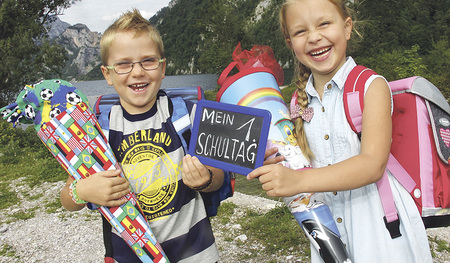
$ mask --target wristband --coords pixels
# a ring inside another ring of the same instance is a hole
[[[190,188],[196,191],[203,191],[207,189],[212,185],[214,177],[214,173],[209,169],[208,170],[210,174],[210,178],[208,182],[201,186],[197,187],[192,187]]]
[[[88,202],[79,198],[77,193],[76,186],[76,185],[79,180],[80,179],[75,179],[70,185],[69,190],[69,194],[71,197],[73,202],[78,205],[84,205]]]

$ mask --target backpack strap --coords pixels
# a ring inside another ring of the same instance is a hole
[[[181,97],[174,97],[169,99],[172,101],[173,107],[173,112],[171,118],[172,123],[182,143],[185,153],[189,152],[188,151],[188,147],[187,140],[189,140],[190,136],[191,124],[190,115],[185,102]]]
[[[174,127],[182,143],[185,153],[189,152],[188,151],[188,143],[187,143],[190,139],[191,130],[191,126],[190,115],[185,102],[181,97],[170,97],[173,105],[173,111],[171,119]],[[201,192],[201,193],[205,206],[208,217],[211,217],[217,215],[217,210],[220,205],[220,202],[232,196],[234,192],[234,180],[228,171],[224,171],[224,182],[221,188],[213,192]]]
[[[346,115],[347,120],[351,127],[354,132],[360,135],[362,127],[362,115],[364,107],[364,91],[365,84],[369,77],[377,73],[372,70],[358,64],[350,73],[346,81],[344,88],[344,107]]]
[[[344,94],[343,98],[344,102],[344,108],[347,120],[353,131],[360,137],[362,129],[362,115],[364,107],[364,102],[365,84],[369,77],[376,74],[374,71],[363,66],[357,65],[350,73],[346,81],[344,88]],[[395,205],[391,188],[388,177],[387,171],[386,169],[382,177],[377,183],[377,185],[381,200],[385,216],[384,219],[385,224],[392,238],[395,238],[401,236],[399,228],[400,223]],[[391,153],[387,164],[390,164],[397,169],[404,169],[396,160]],[[391,171],[388,165],[387,168]]]

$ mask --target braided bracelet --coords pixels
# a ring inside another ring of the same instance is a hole
[[[210,174],[210,178],[208,182],[201,186],[197,187],[192,187],[190,188],[196,191],[203,191],[209,188],[213,184],[214,174],[209,168],[208,170]]]
[[[88,202],[79,198],[77,193],[76,186],[76,185],[79,180],[80,179],[75,179],[70,185],[69,190],[69,194],[71,197],[73,202],[78,205],[84,205]]]

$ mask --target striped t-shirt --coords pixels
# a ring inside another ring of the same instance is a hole
[[[152,108],[146,113],[134,115],[130,115],[119,105],[115,105],[111,108],[109,142],[130,184],[137,196],[138,201],[153,232],[171,262],[218,262],[219,257],[209,219],[207,216],[201,195],[183,184],[181,170],[184,153],[181,141],[176,132],[171,121],[172,104],[167,96],[163,91],[159,91],[157,100]],[[140,262],[138,258],[118,234],[112,234],[113,258],[119,262]],[[187,101],[188,110],[192,113],[193,104]]]

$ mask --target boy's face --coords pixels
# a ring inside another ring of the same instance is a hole
[[[121,104],[128,113],[133,114],[138,114],[146,112],[153,106],[156,100],[157,93],[161,85],[162,80],[165,76],[165,62],[161,62],[159,67],[153,70],[144,70],[139,63],[135,63],[130,73],[122,74],[117,74],[114,69],[108,69],[104,66],[101,67],[103,74],[109,85],[112,85],[120,97]],[[118,62],[135,62],[154,57],[161,58],[159,50],[157,46],[148,35],[142,33],[139,37],[135,37],[135,31],[122,31],[117,34],[109,49],[108,66],[111,66]]]

